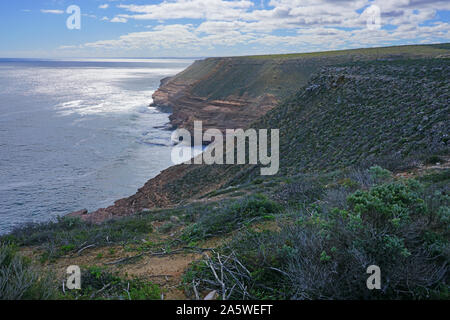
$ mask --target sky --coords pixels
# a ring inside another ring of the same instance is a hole
[[[1,0],[0,5],[0,57],[41,58],[76,57],[195,57],[308,52],[395,45],[450,42],[450,0],[445,0]],[[67,9],[74,5],[80,8],[80,28],[73,28],[74,10],[68,13]],[[68,18],[72,24],[70,29],[67,25]]]

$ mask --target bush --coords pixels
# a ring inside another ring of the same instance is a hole
[[[435,164],[444,162],[442,158],[436,155],[435,155],[428,157],[425,162],[427,164],[431,165],[435,165]]]
[[[287,184],[281,187],[276,196],[279,200],[285,203],[292,205],[305,204],[314,202],[318,200],[323,196],[324,190],[323,184],[319,181],[318,181],[317,177],[304,175],[304,176],[298,178],[296,181],[287,183]]]
[[[355,222],[358,220],[363,224],[363,219],[366,224],[372,225],[379,229],[384,228],[391,230],[409,222],[412,215],[417,215],[424,214],[426,210],[424,200],[419,198],[418,192],[405,184],[394,183],[373,187],[370,191],[358,191],[348,197],[348,202],[351,207],[351,211],[342,213],[350,215],[349,219]]]
[[[148,282],[147,282],[140,280],[135,280],[131,283],[130,290],[130,296],[131,300],[160,300],[161,298],[161,289],[155,284]]]
[[[411,181],[382,184],[365,191],[358,191],[348,196],[345,208],[311,207],[307,215],[300,214],[297,222],[283,225],[280,231],[246,232],[233,240],[229,247],[221,249],[222,258],[214,257],[207,264],[190,271],[192,276],[202,289],[222,291],[226,288],[226,297],[238,299],[243,297],[253,299],[432,299],[448,299],[448,268],[450,255],[448,213],[448,200],[442,193],[436,196],[441,200],[431,209],[429,201],[423,200],[430,191],[415,181]],[[371,264],[381,267],[382,289],[371,291],[366,288],[366,270]],[[217,272],[224,270],[224,287],[211,272],[211,265]]]
[[[280,212],[283,208],[276,202],[269,199],[265,195],[257,194],[241,200],[222,203],[221,206],[213,208],[204,208],[200,215],[197,222],[185,230],[182,239],[188,241],[195,241],[204,239],[233,231],[241,227],[246,223],[267,217],[272,219],[271,214]]]
[[[157,285],[139,278],[128,280],[120,278],[117,274],[113,274],[104,268],[95,266],[91,266],[86,268],[82,268],[82,277],[81,290],[69,291],[61,298],[68,299],[73,299],[90,300],[94,299],[99,300],[155,300],[161,299],[161,290]]]
[[[38,300],[51,299],[55,297],[56,295],[55,285],[47,274],[33,268],[28,260],[18,255],[14,246],[0,243],[0,300],[29,300],[34,299]]]
[[[379,166],[373,166],[369,168],[369,172],[375,181],[385,181],[390,178],[392,174],[390,171]]]
[[[28,224],[13,231],[8,237],[19,245],[25,246],[42,245],[46,251],[45,255],[46,259],[51,259],[75,251],[88,244],[94,244],[98,246],[113,243],[136,242],[153,231],[152,223],[151,217],[143,216],[132,216],[114,220],[110,220],[100,224],[96,224],[84,222],[77,218],[66,217],[60,218],[55,222],[50,222],[34,224]]]

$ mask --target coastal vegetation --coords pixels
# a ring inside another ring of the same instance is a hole
[[[449,188],[450,176],[448,140],[450,105],[450,65],[448,44],[353,50],[341,52],[208,59],[198,62],[176,77],[177,81],[191,81],[190,94],[216,99],[225,99],[245,88],[246,94],[257,96],[270,91],[279,98],[279,104],[247,125],[252,128],[275,128],[280,130],[280,172],[274,176],[260,176],[259,165],[181,165],[170,168],[141,188],[137,194],[99,213],[120,213],[116,219],[94,220],[102,214],[60,218],[56,221],[23,226],[0,238],[0,298],[121,299],[202,299],[212,292],[219,299],[449,299],[450,225]],[[81,291],[71,292],[60,285],[66,277],[65,268],[74,264],[81,266],[84,284]],[[381,268],[381,290],[368,290],[366,270],[371,264]],[[298,68],[282,64],[280,60],[292,61]],[[55,269],[51,277],[36,276],[46,274]]]

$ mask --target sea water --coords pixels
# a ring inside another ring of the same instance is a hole
[[[116,200],[133,194],[149,179],[171,165],[171,133],[167,128],[169,114],[148,106],[152,101],[152,95],[159,85],[162,78],[176,74],[191,64],[192,60],[168,59],[89,59],[69,61],[65,60],[38,60],[0,59],[0,234],[8,232],[18,225],[30,222],[41,222],[82,209],[93,210],[111,205]]]

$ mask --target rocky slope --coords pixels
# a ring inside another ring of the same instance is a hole
[[[202,120],[204,129],[213,128],[223,130],[227,128],[246,128],[248,124],[257,119],[275,107],[280,98],[270,93],[263,93],[257,97],[243,87],[241,93],[231,92],[219,96],[209,93],[203,94],[197,92],[201,86],[207,85],[214,86],[213,80],[224,76],[224,72],[230,72],[230,68],[238,69],[233,59],[208,59],[204,61],[198,61],[184,72],[173,78],[162,79],[161,86],[153,95],[153,106],[172,109],[170,120],[173,127],[182,127],[192,131],[194,120]],[[257,63],[252,66],[256,70],[263,68],[265,63]]]
[[[448,153],[449,107],[449,60],[445,58],[446,49],[424,46],[414,47],[404,47],[402,56],[397,49],[386,48],[384,57],[379,49],[369,50],[365,55],[359,50],[343,56],[335,53],[312,55],[308,64],[304,55],[276,57],[271,60],[267,57],[209,59],[196,63],[178,76],[164,80],[161,88],[155,95],[155,104],[174,108],[172,120],[173,125],[189,128],[189,121],[196,119],[205,119],[208,124],[223,128],[247,127],[253,121],[252,127],[280,128],[280,147],[281,175],[286,176],[294,175],[304,171],[327,170],[378,163],[393,170],[425,161],[431,155]],[[210,192],[232,184],[248,183],[255,179],[259,170],[254,166],[180,165],[169,168],[150,181],[133,196],[117,201],[114,205],[91,214],[76,213],[85,220],[98,222],[112,217],[129,215],[150,208],[170,207],[187,200],[197,199]],[[277,83],[297,84],[280,90],[276,93],[276,88],[261,86],[262,78],[276,74],[261,70],[268,64],[277,65],[278,71],[286,67],[293,72],[284,71],[288,80],[277,79]],[[274,109],[270,106],[260,108],[259,113],[249,107],[251,101],[257,101],[269,95],[283,99],[292,89],[297,92]],[[246,93],[239,96],[236,92],[242,89],[240,81],[248,83]],[[237,71],[246,73],[248,77],[241,75],[231,87],[233,76]],[[291,65],[287,67],[282,61],[300,65],[298,73]],[[259,77],[249,71],[258,68]],[[226,96],[239,97],[234,100],[227,100]],[[237,105],[234,112],[224,111],[233,109],[232,104]],[[251,98],[244,103],[243,96]],[[244,61],[249,61],[249,66],[245,66]],[[249,114],[247,108],[254,112]]]
[[[202,120],[204,130],[210,128],[227,129],[244,128],[271,110],[283,100],[306,85],[311,75],[322,67],[341,63],[381,59],[413,58],[445,55],[447,50],[428,46],[408,46],[400,47],[365,49],[305,54],[220,58],[213,58],[197,61],[187,69],[174,77],[163,79],[160,88],[153,94],[153,106],[172,109],[170,120],[173,127],[181,127],[192,130],[194,120]]]

